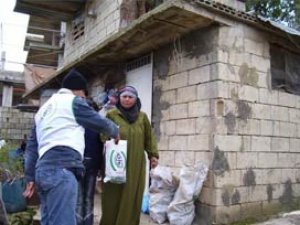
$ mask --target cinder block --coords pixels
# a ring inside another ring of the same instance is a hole
[[[266,184],[264,185],[273,184],[281,183],[281,179],[282,171],[281,169],[255,169],[254,171],[256,183],[257,185]]]
[[[168,166],[171,167],[175,166],[175,155],[174,151],[160,151],[160,156],[159,163],[164,166]]]
[[[258,153],[256,152],[237,152],[237,169],[255,168],[259,167],[258,166]]]
[[[175,105],[172,105],[170,108],[170,119],[183,119],[187,118],[188,112],[188,104],[179,104]]]
[[[271,86],[270,83],[271,85],[271,77],[270,77],[271,75],[267,72],[268,73],[258,72],[258,82],[257,84],[259,88],[267,88]]]
[[[228,63],[234,66],[240,66],[245,63],[248,62],[250,62],[249,58],[248,60],[248,55],[244,53],[240,53],[235,50],[229,50],[228,61]]]
[[[171,136],[169,139],[169,150],[177,150],[175,151],[181,150],[185,151],[187,148],[187,142],[188,136]]]
[[[295,95],[283,92],[279,92],[279,98],[278,96],[279,101],[279,105],[290,107],[295,107],[296,105],[296,99]]]
[[[263,104],[278,105],[278,91],[274,90],[270,90],[263,88],[259,88],[259,102]]]
[[[196,133],[199,134],[211,134],[214,130],[213,123],[211,122],[213,122],[212,118],[208,117],[201,117],[197,119],[196,120]]]
[[[300,139],[298,138],[290,138],[290,152],[300,152]]]
[[[289,108],[289,121],[293,123],[300,123],[300,109],[293,108]]]
[[[167,136],[161,136],[158,141],[157,146],[158,144],[158,149],[161,150],[169,150],[169,137]]]
[[[273,168],[277,168],[278,164],[278,157],[277,153],[273,153],[272,152],[268,153],[258,153],[258,167],[261,168],[269,168],[267,169]]]
[[[269,120],[261,120],[260,122],[261,126],[260,129],[261,131],[261,135],[266,136],[272,136],[273,132],[272,127],[273,129],[273,122]]]
[[[188,84],[188,73],[186,72],[182,72],[182,73],[170,76],[170,89],[174,89],[187,86]]]
[[[237,204],[238,205],[231,205],[227,207],[224,206],[224,204],[219,206],[218,205],[215,219],[215,224],[229,224],[235,221],[237,221],[241,219],[241,205]]]
[[[170,120],[170,113],[171,109],[169,107],[168,109],[162,110],[161,111],[161,120],[163,121]]]
[[[253,104],[252,109],[253,111],[252,118],[261,119],[265,119],[269,120],[271,117],[271,107],[270,105],[260,104]]]
[[[264,43],[259,42],[248,39],[246,39],[244,40],[245,46],[245,50],[246,52],[260,56],[264,56]]]
[[[195,151],[195,163],[201,162],[205,164],[210,168],[211,168],[211,166],[213,158],[213,152],[211,151]]]
[[[176,102],[176,90],[172,90],[168,91],[163,91],[161,96],[160,103],[163,104],[175,104]]]
[[[170,120],[172,121],[166,121],[165,124],[166,127],[165,128],[166,135],[170,136],[175,134],[176,132],[176,121],[174,120]]]
[[[217,134],[224,134],[224,135],[228,133],[228,128],[224,117],[220,118],[217,118],[211,119],[213,124],[215,124],[215,127],[210,126],[212,127],[208,130],[211,132],[213,131]],[[200,126],[198,127],[197,128],[197,132],[201,131],[205,131],[205,129]],[[202,122],[203,124],[203,121],[199,121]],[[234,128],[235,130],[235,127]]]
[[[215,82],[206,83],[198,85],[197,92],[197,96],[199,100],[204,100],[214,98],[228,98],[230,93],[228,88],[228,84],[226,82],[220,81],[213,81]]]
[[[243,85],[245,86],[241,86],[239,89],[238,95],[240,100],[244,100],[252,102],[258,102],[259,96],[259,89],[255,87],[247,85]]]
[[[296,163],[296,161],[297,157],[295,153],[290,153],[286,152],[286,153],[281,152],[279,153],[278,154],[278,162],[277,166],[280,168],[291,168],[295,167]],[[285,177],[287,181],[289,175],[287,174],[285,174]],[[298,160],[297,165],[299,162]]]
[[[279,126],[279,132],[280,136],[285,137],[296,137],[297,135],[297,128],[296,124],[285,122],[280,121]]]
[[[188,83],[189,85],[193,85],[202,83],[207,82],[211,80],[211,69],[212,65],[204,65],[206,66],[199,67],[189,71],[188,79]]]
[[[200,194],[199,198],[201,202],[202,203],[211,205],[215,205],[216,200],[216,196],[215,194],[216,190],[212,188],[207,187],[203,187]]]
[[[247,195],[248,201],[249,203],[247,204],[252,203],[258,202],[265,201],[269,198],[268,197],[266,189],[266,185],[256,185],[255,188],[249,187],[244,187],[243,186],[246,196],[248,191],[248,197]]]
[[[232,185],[234,187],[243,186],[243,177],[242,170],[231,170],[229,171],[224,173],[223,176],[214,176],[214,183],[216,188],[221,188],[228,185]]]
[[[193,85],[194,86],[191,86],[180,88],[177,89],[177,103],[183,103],[193,101],[197,99],[197,86]]]
[[[263,57],[252,54],[251,57],[251,65],[257,68],[258,71],[264,72],[268,72],[269,69],[270,71],[270,59],[268,58]]]
[[[215,135],[214,138],[214,146],[219,148],[222,151],[240,151],[242,146],[242,138],[241,136],[227,135]]]
[[[176,121],[176,133],[177,135],[186,134],[195,134],[196,132],[196,119],[181,119]]]
[[[217,55],[218,61],[224,63],[228,63],[229,61],[229,53],[227,51],[223,50],[218,50]]]
[[[195,163],[195,152],[193,151],[176,151],[175,154],[175,166],[179,167],[188,166],[193,166]]]
[[[242,143],[240,151],[243,152],[251,151],[251,136],[241,136],[242,138]]]
[[[271,139],[272,138],[268,137],[252,136],[251,141],[251,150],[253,151],[257,151],[261,152],[270,151],[271,149]]]
[[[278,121],[272,121],[272,136],[280,136],[280,122]]]
[[[207,152],[210,148],[210,144],[209,146],[210,139],[209,135],[191,135],[189,136],[188,137],[188,141],[187,150],[197,151],[201,151],[206,150]]]
[[[240,80],[239,76],[237,71],[239,67],[234,66],[229,64],[219,63],[216,64],[217,70],[217,78],[222,80],[235,82],[239,82]]]
[[[272,137],[271,140],[271,151],[282,152],[288,152],[290,149],[290,145],[289,141],[290,142],[289,138],[280,138]]]
[[[260,131],[260,120],[251,119],[245,120],[238,119],[238,133],[242,135],[254,135],[259,136],[261,132]]]
[[[296,100],[296,108],[299,109],[300,109],[300,96],[295,96]],[[0,114],[1,116],[1,112]]]
[[[210,102],[209,100],[205,100],[203,101],[199,101],[189,102],[188,105],[188,117],[194,117],[209,116],[210,114]]]

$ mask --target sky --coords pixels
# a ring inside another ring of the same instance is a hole
[[[27,14],[17,13],[13,11],[15,4],[16,0],[0,0],[0,52],[5,51],[6,53],[6,61],[4,69],[14,71],[23,71],[24,68],[22,63],[26,62],[27,52],[23,50],[29,17]]]

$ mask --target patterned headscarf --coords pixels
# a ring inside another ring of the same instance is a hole
[[[138,97],[138,93],[136,89],[132,86],[125,86],[119,90],[119,99],[121,95],[122,96],[126,96],[125,95],[133,97],[136,100],[134,105],[131,108],[127,109],[122,106],[120,102],[120,98],[116,106],[129,123],[134,123],[137,119],[138,118],[141,107],[141,103],[139,98]]]

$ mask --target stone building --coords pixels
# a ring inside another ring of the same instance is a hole
[[[244,1],[238,0],[187,0],[161,1],[138,18],[129,21],[126,27],[119,27],[123,18],[121,1],[102,0],[80,1],[75,2],[59,1],[55,4],[40,0],[17,0],[15,10],[37,16],[43,16],[51,21],[55,20],[64,21],[66,26],[66,34],[64,38],[64,53],[57,71],[50,79],[26,93],[26,97],[39,97],[40,91],[59,87],[62,78],[70,68],[75,67],[87,76],[91,95],[97,100],[97,96],[105,89],[119,86],[125,83],[136,86],[140,93],[144,109],[151,119],[158,141],[160,153],[160,163],[173,168],[175,172],[184,164],[194,164],[201,160],[210,167],[209,175],[197,202],[197,213],[196,224],[227,224],[231,222],[274,213],[299,207],[300,193],[300,73],[298,62],[300,58],[300,33],[280,25],[246,13]]]
[[[0,106],[7,107],[15,106],[16,105],[22,101],[22,96],[25,92],[24,78],[22,73],[13,71],[0,70]]]

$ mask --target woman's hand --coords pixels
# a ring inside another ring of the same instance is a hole
[[[158,164],[158,158],[156,157],[151,157],[150,162],[151,169],[154,169]]]

